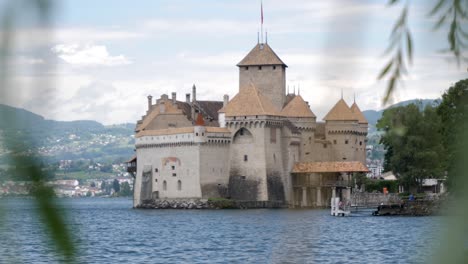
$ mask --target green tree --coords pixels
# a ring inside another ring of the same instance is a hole
[[[116,179],[114,179],[113,183],[112,187],[113,186],[114,191],[118,193],[119,191],[120,193],[120,184],[118,180]]]
[[[105,191],[106,189],[106,182],[104,181],[103,180],[100,187],[102,191]]]
[[[133,193],[131,189],[130,184],[127,182],[123,182],[121,186],[121,188],[120,195],[123,196],[131,196]]]
[[[398,175],[400,181],[406,188],[415,187],[420,191],[424,179],[429,178],[439,178],[443,175],[444,161],[444,148],[442,143],[441,124],[441,120],[437,113],[435,107],[427,106],[422,113],[417,105],[412,104],[407,106],[394,108],[385,111],[382,118],[377,125],[378,129],[383,129],[386,133],[382,136],[381,143],[387,148],[385,167],[386,171],[392,171]]]
[[[459,135],[462,135],[463,129],[463,124],[468,118],[468,79],[466,79],[458,82],[447,90],[443,95],[441,104],[438,106],[437,111],[441,119],[442,125],[441,131],[443,136],[443,141],[446,152],[445,160],[449,186],[453,185],[454,178],[457,177],[456,167],[457,157],[463,156],[463,151],[467,151],[462,146],[464,145],[459,143],[464,139]]]

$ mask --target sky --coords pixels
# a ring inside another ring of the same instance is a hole
[[[193,84],[197,85],[197,100],[221,100],[226,93],[232,98],[238,91],[238,69],[236,65],[257,43],[257,33],[260,29],[260,0],[148,0],[132,1],[106,0],[98,1],[84,0],[78,1],[64,0],[55,2],[51,10],[50,27],[44,28],[36,23],[36,16],[25,6],[14,6],[11,12],[15,20],[12,40],[13,46],[7,64],[7,82],[1,84],[11,92],[0,98],[0,103],[23,108],[53,120],[95,120],[105,124],[135,122],[145,114],[148,94],[158,98],[163,94],[177,93],[178,100],[185,100],[185,94],[190,92]],[[341,92],[349,105],[355,99],[362,110],[383,108],[382,101],[387,83],[376,78],[390,57],[384,54],[392,27],[400,15],[403,4],[388,7],[387,1],[345,0],[316,1],[304,0],[263,0],[264,28],[268,33],[268,43],[287,65],[287,85],[291,91],[300,89],[301,96],[310,103],[311,108],[320,121],[341,97]],[[419,98],[437,98],[458,80],[468,77],[466,61],[459,66],[439,51],[448,47],[445,27],[437,33],[432,28],[437,19],[428,15],[434,1],[411,1],[409,9],[409,24],[414,44],[414,60],[407,75],[393,96],[393,102]],[[0,11],[22,1],[0,1]]]

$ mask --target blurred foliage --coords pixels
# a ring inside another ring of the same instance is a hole
[[[24,178],[32,182],[33,186],[32,190],[32,194],[37,205],[37,213],[43,225],[55,246],[65,262],[73,262],[75,254],[75,247],[72,241],[71,235],[65,223],[65,211],[55,202],[53,189],[44,183],[50,176],[43,168],[40,158],[31,151],[31,146],[35,144],[35,138],[30,134],[26,133],[17,140],[8,140],[8,135],[4,137],[3,144],[9,154],[10,166],[16,169],[15,176]],[[0,94],[3,98],[7,98],[12,91],[7,89],[10,76],[9,65],[9,61],[13,55],[12,51],[15,46],[15,23],[20,23],[24,19],[30,19],[35,22],[37,27],[48,28],[53,5],[52,1],[46,0],[38,0],[36,1],[10,1],[5,3],[4,8],[1,12],[0,65]],[[5,125],[6,121],[11,128],[4,133],[16,133],[22,124],[17,123],[16,119],[6,113],[1,112],[0,119]],[[30,155],[18,155],[17,153],[27,153]],[[29,127],[33,127],[34,123],[28,123]],[[38,72],[42,69],[36,68],[35,70]]]
[[[390,60],[382,70],[378,76],[378,80],[388,77],[390,78],[384,100],[385,104],[387,102],[392,94],[397,82],[405,75],[407,74],[407,66],[408,62],[411,64],[413,56],[413,46],[411,33],[408,26],[408,15],[409,5],[406,4],[392,30],[390,37],[390,42],[385,52],[385,54],[393,53]],[[391,1],[391,6],[399,1]],[[407,62],[405,61],[405,57],[409,61]]]
[[[385,52],[386,55],[391,54],[390,59],[385,65],[378,76],[378,80],[388,79],[387,89],[383,101],[384,105],[388,103],[398,84],[408,72],[408,65],[412,65],[413,51],[413,46],[412,35],[408,25],[409,9],[411,1],[407,0],[404,4],[402,11],[393,28],[390,35],[389,44]],[[448,49],[443,50],[443,52],[452,54],[460,67],[460,60],[468,61],[464,56],[463,52],[468,48],[468,0],[438,0],[428,15],[430,17],[436,17],[437,21],[434,26],[435,31],[440,30],[446,26],[448,26],[447,40],[449,45]],[[389,0],[388,6],[394,6],[404,1],[396,0]]]

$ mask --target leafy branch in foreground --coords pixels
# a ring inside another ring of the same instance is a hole
[[[378,79],[380,80],[385,77],[389,77],[389,81],[384,99],[384,103],[387,103],[394,90],[398,82],[403,76],[407,74],[407,63],[405,57],[409,62],[410,65],[412,63],[413,53],[413,46],[411,34],[407,24],[408,18],[408,12],[409,6],[407,5],[403,8],[402,12],[392,30],[390,37],[390,43],[385,52],[385,54],[393,53],[390,60],[379,74]],[[388,4],[392,5],[398,2],[398,0],[393,0]]]
[[[69,262],[73,262],[75,253],[75,247],[72,241],[71,234],[65,224],[63,212],[54,199],[54,193],[50,186],[46,186],[45,181],[47,177],[46,173],[40,167],[41,160],[32,158],[26,155],[18,155],[18,153],[23,153],[28,149],[29,145],[34,139],[32,137],[20,142],[13,142],[8,138],[13,138],[4,131],[3,140],[3,144],[9,152],[10,165],[16,169],[25,168],[25,171],[18,171],[18,174],[27,176],[27,179],[33,182],[34,189],[32,194],[37,205],[37,213],[52,242],[57,248],[59,253],[64,257],[64,261]],[[52,0],[38,0],[36,1],[11,1],[5,4],[1,14],[0,34],[0,67],[2,70],[0,74],[0,97],[8,99],[11,92],[8,88],[9,71],[8,67],[9,65],[8,61],[12,56],[11,54],[14,46],[15,32],[14,27],[16,20],[31,15],[37,15],[39,24],[42,28],[47,28]],[[18,129],[18,122],[12,122],[11,126],[14,128],[10,133],[15,133]],[[0,120],[8,120],[6,116],[0,115]],[[25,167],[24,164],[30,165]]]
[[[444,25],[449,24],[449,29],[447,37],[449,44],[449,48],[444,52],[449,52],[453,54],[459,66],[461,59],[467,60],[462,52],[464,48],[468,48],[468,31],[462,27],[464,23],[468,22],[468,0],[453,0],[449,1],[445,0],[439,0],[429,14],[431,17],[438,15],[439,17],[438,22],[434,25],[434,30],[438,30]]]
[[[407,73],[407,65],[412,64],[413,50],[413,43],[411,33],[408,26],[408,20],[409,0],[408,0],[392,30],[390,37],[390,42],[384,54],[393,53],[390,60],[383,68],[378,76],[378,81],[388,77],[388,83],[385,95],[383,99],[384,105],[388,102],[398,84]],[[463,52],[468,48],[468,0],[439,0],[429,13],[429,17],[440,16],[434,26],[434,30],[439,30],[445,25],[449,25],[449,29],[447,35],[447,40],[450,47],[444,51],[453,54],[459,66],[462,59],[468,61]],[[387,3],[391,6],[399,3],[399,0],[391,0]]]

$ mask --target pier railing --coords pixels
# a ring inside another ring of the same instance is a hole
[[[387,205],[392,204],[396,204],[401,203],[401,198],[396,194],[391,193],[387,194],[379,193],[363,193],[357,192],[352,194],[351,199],[351,205],[355,207],[375,207],[382,204]]]

